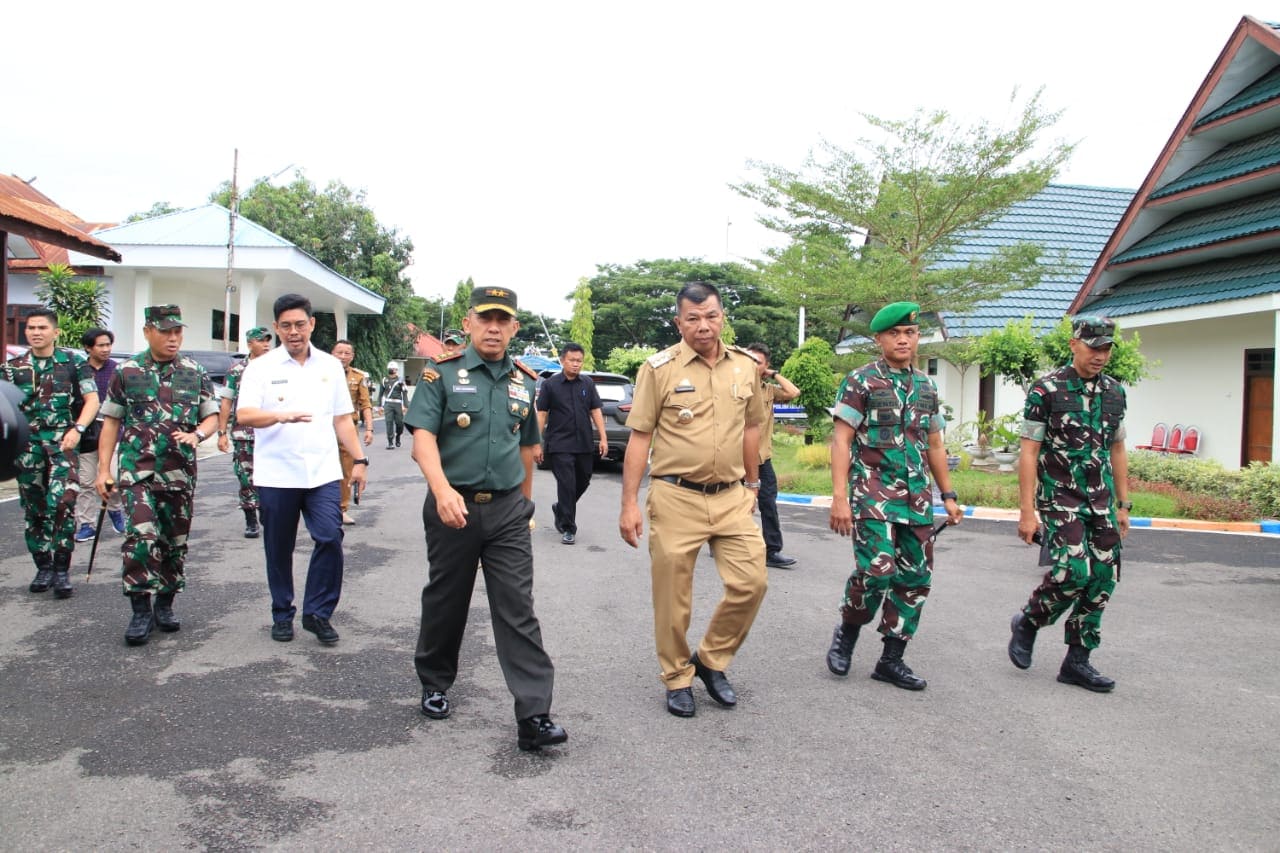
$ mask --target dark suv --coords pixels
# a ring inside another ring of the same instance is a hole
[[[608,447],[607,460],[620,463],[623,459],[630,436],[630,430],[626,425],[626,420],[631,408],[634,387],[630,379],[623,375],[604,372],[593,372],[583,371],[583,375],[590,377],[594,382],[602,403],[602,410]],[[539,373],[538,389],[540,392],[542,381],[560,371],[545,370]]]
[[[181,350],[180,354],[186,356],[203,365],[213,383],[217,386],[225,386],[227,374],[235,364],[245,360],[246,356],[241,353],[228,353],[223,351]],[[136,353],[121,353],[113,352],[110,356],[118,362],[131,358]]]

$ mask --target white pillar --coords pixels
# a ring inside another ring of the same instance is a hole
[[[134,272],[132,316],[130,332],[134,346],[130,347],[135,353],[146,349],[148,345],[142,331],[145,321],[145,313],[144,309],[152,304],[152,293],[153,289],[151,271],[140,269]]]
[[[248,348],[246,336],[248,330],[264,324],[258,320],[258,303],[261,291],[262,281],[261,275],[249,274],[240,274],[236,282],[238,297],[236,312],[239,316],[239,329],[240,335],[237,345],[240,352],[247,352]]]
[[[334,311],[336,334],[336,340],[348,339],[348,317],[347,304],[340,302],[335,305]]]

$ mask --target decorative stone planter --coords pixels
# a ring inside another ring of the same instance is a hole
[[[1003,451],[997,450],[992,452],[995,460],[999,464],[998,471],[1008,473],[1014,472],[1013,464],[1018,458],[1020,452],[1014,451]]]

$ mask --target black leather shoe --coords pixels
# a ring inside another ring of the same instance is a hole
[[[797,561],[793,558],[780,552],[775,552],[767,555],[766,564],[768,567],[781,568],[788,568],[794,566]]]
[[[421,711],[427,717],[438,720],[447,718],[451,711],[450,703],[445,693],[440,691],[432,691],[424,689],[421,704]]]
[[[1011,661],[1017,668],[1025,670],[1031,666],[1033,648],[1037,633],[1037,628],[1030,621],[1024,612],[1020,611],[1013,617],[1011,624],[1012,635],[1008,647],[1008,654]]]
[[[37,568],[37,572],[29,585],[29,592],[34,593],[42,593],[49,589],[53,581],[52,553],[42,552],[34,557]]]
[[[735,706],[737,701],[736,694],[723,671],[719,671],[711,669],[702,664],[695,653],[690,661],[694,665],[695,673],[703,682],[711,698],[723,706],[731,708]]]
[[[1115,688],[1115,681],[1102,675],[1089,662],[1090,650],[1082,646],[1074,645],[1068,647],[1068,653],[1061,666],[1057,679],[1061,683],[1078,685],[1094,692],[1109,692]]]
[[[131,646],[145,645],[155,624],[152,608],[150,593],[135,593],[130,596],[133,615],[126,631],[125,638],[127,644]]]
[[[339,634],[331,625],[328,619],[310,614],[305,614],[302,618],[302,625],[303,629],[315,634],[320,643],[327,645],[332,645],[339,641]]]
[[[576,538],[574,533],[570,532],[564,532],[561,538],[562,544],[571,545],[575,544]]]
[[[831,645],[828,651],[826,660],[828,668],[833,674],[840,676],[846,676],[850,670],[852,652],[858,636],[861,626],[852,626],[842,623],[838,624],[834,631]]]
[[[282,620],[273,622],[271,630],[271,639],[278,642],[291,642],[294,638],[294,630],[292,620]]]
[[[884,651],[872,674],[873,679],[887,682],[903,689],[912,690],[923,690],[928,685],[925,680],[915,675],[911,669],[903,660],[903,655],[907,642],[900,638],[885,636],[884,641]]]
[[[687,687],[679,689],[667,691],[666,706],[669,713],[679,717],[694,717],[696,710],[694,699],[691,688]]]
[[[565,743],[568,739],[567,732],[560,726],[552,721],[548,715],[537,715],[518,721],[518,748],[524,751],[538,751],[541,747]]]
[[[257,509],[243,509],[246,521],[244,533],[244,538],[258,538],[260,534],[260,528]]]
[[[181,629],[180,622],[173,612],[172,607],[174,599],[174,593],[155,595],[153,615],[156,625],[162,632],[175,632]]]

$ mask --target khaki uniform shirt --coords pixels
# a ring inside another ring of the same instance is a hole
[[[372,408],[371,396],[365,381],[367,377],[366,373],[353,367],[347,367],[345,373],[354,411],[352,417],[357,426],[361,423],[363,412]]]
[[[765,411],[765,418],[760,427],[759,450],[759,459],[760,463],[770,460],[772,456],[772,438],[775,422],[774,410],[773,408],[777,392],[781,389],[779,385],[762,381],[761,386],[762,403]]]
[[[761,425],[765,419],[764,405],[754,359],[743,350],[725,345],[713,366],[709,364],[683,341],[647,359],[639,369],[627,426],[644,433],[652,433],[651,477],[676,476],[702,484],[733,482],[744,478],[743,437],[747,425]]]

